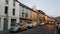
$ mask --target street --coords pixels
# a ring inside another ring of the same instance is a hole
[[[17,33],[6,33],[9,34],[56,34],[57,31],[56,30],[55,25],[45,25],[43,26],[39,26],[35,28],[30,29]],[[5,33],[4,32],[4,34],[5,34]]]

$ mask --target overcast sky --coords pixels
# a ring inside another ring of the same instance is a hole
[[[19,0],[20,2],[27,6],[31,8],[32,7],[35,5],[36,5],[36,8],[41,10],[47,14],[47,15],[55,17],[58,16],[60,16],[60,0]]]

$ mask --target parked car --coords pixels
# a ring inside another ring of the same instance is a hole
[[[39,23],[38,26],[41,26],[45,24],[46,23]]]
[[[21,30],[25,30],[29,28],[28,27],[26,23],[21,23]]]
[[[31,28],[36,27],[36,23],[34,22],[28,22],[27,24],[28,28]]]
[[[36,22],[32,22],[32,26],[33,28],[37,26],[37,23]]]
[[[52,25],[55,23],[52,21],[50,21],[49,24]]]
[[[57,22],[56,24],[56,28],[59,29],[60,29],[60,22]]]
[[[24,23],[18,23],[16,24],[12,26],[11,25],[10,32],[21,32],[19,31],[27,29],[28,26]]]
[[[17,24],[13,24],[12,26],[11,24],[11,27],[9,31],[12,32],[19,32],[20,30],[20,28],[21,26]]]

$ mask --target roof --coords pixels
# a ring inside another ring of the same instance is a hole
[[[40,11],[40,13],[45,15],[45,14],[42,10],[38,10],[39,13]]]
[[[17,0],[16,0],[20,5],[21,6],[31,10],[34,11],[34,10],[27,6],[23,4]]]
[[[36,11],[31,8],[30,8],[27,6],[23,4],[17,0],[16,0],[20,5],[21,6],[33,11],[34,12],[38,13]]]

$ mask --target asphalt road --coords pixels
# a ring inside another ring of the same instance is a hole
[[[39,26],[35,28],[30,29],[17,33],[6,33],[9,34],[56,34],[56,30],[55,25],[46,25],[42,26]]]

